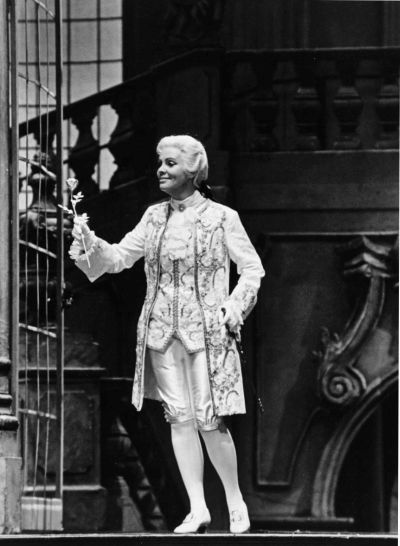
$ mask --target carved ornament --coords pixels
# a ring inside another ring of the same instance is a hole
[[[344,275],[349,276],[360,275],[368,280],[367,287],[360,305],[358,305],[341,335],[330,333],[327,328],[322,328],[321,350],[315,353],[320,362],[320,366],[318,378],[320,395],[323,399],[337,406],[347,406],[362,397],[368,387],[366,379],[361,370],[356,366],[363,344],[375,327],[381,315],[385,294],[385,279],[394,277],[393,256],[393,247],[388,245],[375,243],[365,236],[361,236],[337,248],[344,258]]]

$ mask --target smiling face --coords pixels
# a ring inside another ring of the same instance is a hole
[[[185,166],[183,154],[179,149],[173,146],[164,146],[159,153],[159,165],[157,171],[157,176],[159,180],[161,190],[177,200],[182,200],[190,196],[194,191],[192,179],[185,170]]]

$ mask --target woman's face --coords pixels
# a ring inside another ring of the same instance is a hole
[[[194,189],[191,176],[189,177],[184,168],[184,160],[183,153],[177,148],[173,146],[167,146],[162,148],[159,154],[159,165],[157,170],[157,174],[161,190],[176,199],[182,200],[189,196],[193,193]]]

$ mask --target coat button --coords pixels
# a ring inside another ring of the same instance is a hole
[[[181,204],[178,206],[178,210],[181,212],[183,212],[185,208],[185,206]]]

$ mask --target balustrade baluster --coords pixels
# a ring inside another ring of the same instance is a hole
[[[398,74],[398,63],[388,59],[383,61],[382,65],[383,69],[383,81],[382,86],[376,101],[376,110],[379,120],[381,128],[381,132],[375,145],[379,149],[397,149],[399,144],[399,138],[398,134],[399,124],[399,97]]]
[[[297,131],[296,146],[297,150],[306,150],[313,151],[321,149],[321,144],[319,134],[320,117],[322,109],[321,104],[316,87],[316,58],[301,58],[295,65],[299,80],[299,85],[292,102],[292,108],[296,124]]]
[[[99,158],[99,150],[98,141],[93,137],[92,128],[93,121],[97,114],[97,108],[87,108],[72,115],[72,123],[78,128],[78,137],[76,142],[69,155],[69,164],[75,172],[76,177],[79,181],[79,190],[83,192],[86,196],[97,194],[100,189],[92,177]]]
[[[115,187],[129,181],[131,181],[139,174],[135,172],[134,163],[134,159],[137,152],[134,147],[135,139],[135,133],[133,123],[133,104],[132,89],[121,91],[111,102],[111,107],[116,111],[118,118],[116,126],[111,135],[108,147],[114,158],[117,168],[110,181],[110,188]]]
[[[234,59],[229,59],[225,66],[223,93],[222,99],[223,107],[223,130],[222,128],[223,141],[227,149],[245,151],[249,151],[251,146],[252,124],[252,120],[248,107],[249,95],[256,84],[254,74],[250,67],[249,63],[242,63],[238,62]]]
[[[278,148],[278,142],[274,132],[278,110],[278,101],[273,89],[273,78],[277,62],[263,56],[256,58],[253,64],[253,69],[257,79],[257,88],[250,100],[249,106],[249,110],[253,120],[255,131],[250,147],[251,151],[276,151]]]
[[[333,101],[333,109],[339,124],[339,128],[340,132],[333,145],[334,149],[356,149],[361,147],[361,141],[357,133],[358,122],[363,108],[363,102],[355,86],[355,78],[357,66],[357,62],[354,58],[344,57],[337,61],[337,68],[341,82],[341,84]]]
[[[54,127],[49,126],[46,122],[46,118],[41,120],[41,123],[36,126],[33,132],[33,135],[37,143],[39,149],[45,156],[52,157],[54,154],[54,147],[53,145],[56,132]],[[48,165],[43,165],[46,167]]]

